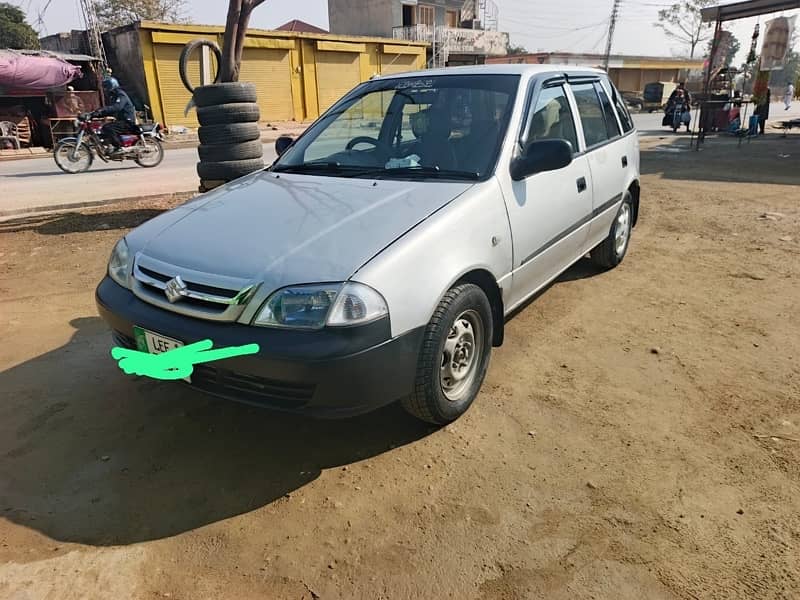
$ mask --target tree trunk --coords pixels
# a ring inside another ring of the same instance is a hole
[[[223,43],[222,60],[220,78],[220,82],[233,82],[238,81],[241,62],[246,34],[251,14],[254,9],[266,0],[230,0]]]

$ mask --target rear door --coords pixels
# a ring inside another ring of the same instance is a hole
[[[521,149],[534,140],[549,139],[564,139],[570,143],[574,151],[573,162],[563,169],[535,174],[521,181],[512,181],[511,186],[512,197],[506,199],[513,236],[514,262],[513,290],[507,306],[515,306],[553,279],[579,257],[586,240],[592,206],[592,185],[588,159],[581,152],[573,105],[564,83],[557,81],[534,90],[528,100],[528,108],[520,139]]]
[[[628,154],[626,141],[623,137],[621,127],[611,103],[608,92],[599,79],[570,84],[577,104],[592,181],[592,192],[591,225],[586,242],[585,249],[589,249],[598,243],[607,235],[622,199],[626,178],[626,173],[630,165],[631,158]]]

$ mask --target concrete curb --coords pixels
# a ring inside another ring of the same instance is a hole
[[[147,196],[134,196],[130,197],[81,202],[8,210],[0,210],[0,221],[6,221],[33,216],[37,216],[74,210],[84,208],[94,208],[126,202],[142,201],[149,200],[153,201],[158,200],[188,200],[200,193],[195,190],[190,191],[166,193],[167,194],[155,194]]]

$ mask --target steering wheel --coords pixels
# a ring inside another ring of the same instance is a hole
[[[373,146],[384,154],[384,157],[388,159],[392,152],[391,147],[387,144],[375,138],[364,136],[357,136],[348,142],[345,148],[347,151],[352,150],[357,145],[361,143],[366,143]]]

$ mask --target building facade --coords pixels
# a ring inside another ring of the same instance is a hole
[[[328,7],[331,33],[354,35],[389,36],[402,41],[424,42],[430,45],[427,55],[429,66],[440,66],[462,64],[482,64],[488,57],[506,55],[509,35],[498,31],[498,8],[491,0],[328,0]]]
[[[656,82],[669,82],[690,81],[694,76],[701,77],[704,63],[702,59],[688,59],[673,57],[662,57],[610,55],[608,65],[609,77],[620,91],[633,92],[641,92],[647,83]],[[560,64],[587,67],[603,68],[605,56],[600,54],[554,53],[533,53],[486,59],[488,63],[535,64]]]
[[[426,44],[421,42],[398,43],[392,38],[360,37],[290,31],[274,31],[250,29],[246,38],[239,80],[255,83],[263,122],[312,121],[356,85],[376,75],[423,69],[426,61]],[[181,82],[178,67],[181,51],[188,42],[199,38],[213,41],[222,46],[223,26],[174,25],[150,22],[139,22],[104,33],[103,41],[113,73],[138,104],[149,104],[155,119],[169,126],[197,127],[196,110],[187,110],[192,96]],[[194,85],[211,82],[217,67],[212,54],[207,52],[189,62],[189,76]]]

